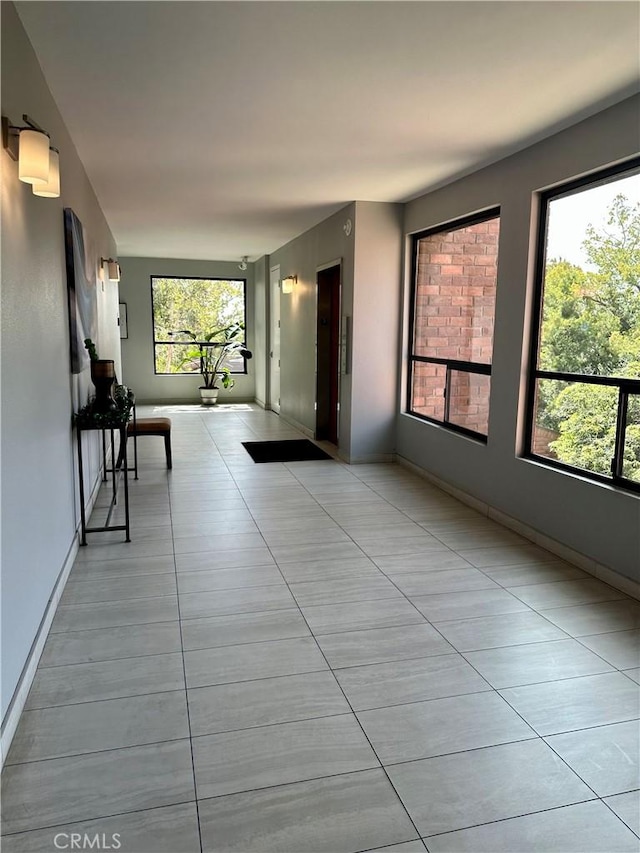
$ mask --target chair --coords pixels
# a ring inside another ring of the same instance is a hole
[[[127,428],[127,437],[133,436],[134,440],[134,465],[132,470],[135,472],[135,479],[138,479],[137,449],[137,441],[139,437],[148,435],[155,436],[162,436],[164,440],[167,469],[172,469],[171,430],[171,420],[165,417],[145,418],[137,418],[134,416],[133,420],[129,421]],[[121,448],[119,457],[118,466],[122,465],[122,458],[123,452]]]

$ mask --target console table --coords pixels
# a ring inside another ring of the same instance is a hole
[[[74,417],[77,439],[80,506],[81,522],[81,545],[87,545],[87,533],[111,531],[125,531],[125,542],[130,542],[130,527],[127,446],[127,427],[131,412],[135,407],[134,395],[130,394],[125,397],[117,397],[117,408],[107,412],[97,412],[92,409],[91,404],[80,410]],[[103,480],[107,481],[110,474],[112,481],[112,496],[104,526],[87,526],[85,508],[83,455],[82,444],[82,434],[88,431],[98,431],[102,432]],[[118,494],[121,479],[123,488],[125,519],[125,524],[115,525],[110,523],[113,511],[117,504]],[[110,437],[111,464],[107,467],[107,433]],[[119,453],[115,451],[115,433],[119,433]]]

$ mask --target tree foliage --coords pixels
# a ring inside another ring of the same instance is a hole
[[[591,225],[587,227],[583,247],[588,263],[587,270],[561,259],[550,259],[545,270],[543,310],[538,365],[541,370],[640,379],[640,204],[631,205],[624,195],[617,195],[608,210],[606,227],[599,231]],[[618,394],[616,388],[551,380],[540,380],[538,387],[537,423],[557,436],[549,444],[550,454],[571,465],[601,474],[609,474],[615,443]],[[631,395],[629,402],[623,474],[631,479],[640,480],[640,398]]]
[[[173,278],[152,278],[154,329],[154,341],[171,342],[173,333],[179,330],[188,329],[194,332],[197,340],[205,340],[210,331],[236,324],[244,324],[245,316],[244,282],[239,280]],[[155,348],[156,372],[161,373],[197,372],[199,368],[195,362],[185,361],[184,354],[194,346],[186,337],[183,343],[156,343]],[[240,362],[234,369],[242,369]]]

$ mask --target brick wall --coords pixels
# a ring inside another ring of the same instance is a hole
[[[557,459],[556,453],[549,447],[550,443],[554,441],[559,437],[559,433],[540,426],[539,424],[534,423],[534,427],[531,450],[535,454],[553,459]]]
[[[414,354],[419,355],[485,363],[490,363],[492,355],[499,230],[499,217],[470,226],[421,238],[418,243],[417,274],[415,301]],[[450,421],[483,433],[487,428],[490,378],[457,372],[452,379],[452,394],[450,400]],[[435,365],[414,364],[413,411],[442,420],[445,369],[434,370]]]
[[[446,368],[441,365],[430,364],[415,362],[413,368],[413,381],[412,410],[420,414],[442,421],[444,417],[444,392],[446,373]]]
[[[490,389],[490,376],[452,371],[449,408],[449,420],[453,423],[484,434],[488,432],[489,397]]]

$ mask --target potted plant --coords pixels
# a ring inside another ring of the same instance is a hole
[[[189,330],[182,330],[169,334],[174,335],[180,334],[187,336],[195,346],[187,352],[180,363],[180,367],[190,363],[197,366],[203,378],[203,384],[199,387],[202,403],[208,405],[216,404],[219,388],[231,389],[235,383],[228,365],[232,357],[237,353],[247,360],[253,355],[246,347],[244,341],[244,324],[234,323],[226,327],[212,331],[199,340],[197,335]]]

